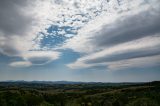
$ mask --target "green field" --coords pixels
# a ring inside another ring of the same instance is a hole
[[[52,83],[40,82],[0,82],[0,106],[160,106],[160,82],[156,81],[157,82],[143,83],[82,83],[60,84]]]

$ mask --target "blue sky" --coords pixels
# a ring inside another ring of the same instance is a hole
[[[41,0],[34,1],[26,0],[1,0],[0,3],[0,74],[0,81],[9,80],[25,80],[30,81],[35,80],[56,81],[60,80],[77,81],[90,81],[113,82],[126,82],[147,81],[160,80],[160,20],[160,0],[49,0],[45,1]]]

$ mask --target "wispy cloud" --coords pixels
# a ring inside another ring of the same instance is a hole
[[[59,52],[51,51],[29,51],[21,55],[22,59],[23,57],[23,61],[16,61],[9,64],[10,66],[15,67],[28,67],[34,65],[43,65],[51,62],[59,58],[60,54]]]
[[[159,59],[160,61],[160,55],[155,55],[153,56],[149,56],[136,58],[124,60],[114,62],[106,63],[106,67],[107,66],[109,70],[121,70],[131,68],[146,68],[159,66],[160,62]]]
[[[104,49],[98,52],[93,53],[86,56],[79,58],[75,63],[68,65],[72,67],[73,68],[75,67],[79,68],[83,68],[83,65],[87,66],[83,64],[87,64],[91,64],[91,65],[87,65],[91,67],[93,63],[94,65],[97,64],[107,62],[117,61],[122,60],[131,59],[135,58],[144,57],[158,55],[160,52],[160,36],[158,36],[154,35],[156,36],[147,37],[136,40],[133,40],[133,41],[121,44],[111,47]]]
[[[14,62],[9,65],[14,66],[29,66],[32,64],[36,64],[36,62],[41,61],[41,65],[55,59],[59,57],[57,52],[51,52],[45,53],[47,52],[41,51],[36,51],[32,52],[29,50],[33,50],[38,44],[35,42],[33,42],[33,39],[35,39],[38,33],[42,31],[47,27],[49,23],[48,18],[51,17],[49,12],[52,8],[51,4],[52,5],[51,1],[35,0],[36,1],[22,0],[4,0],[0,1],[0,49],[0,53],[4,54],[5,55],[13,57],[20,57],[23,59],[28,60],[26,61]],[[51,53],[52,53],[52,57],[51,54]]]
[[[89,23],[87,26],[81,29],[78,35],[69,40],[64,46],[64,48],[70,48],[78,52],[83,53],[84,56],[80,58],[75,62],[67,65],[71,68],[75,69],[92,67],[97,66],[105,66],[109,69],[120,69],[126,66],[127,68],[144,66],[149,64],[152,66],[157,63],[159,59],[160,49],[160,29],[159,31],[160,24],[159,20],[160,16],[159,6],[160,2],[157,0],[152,0],[148,2],[144,1],[133,1],[129,3],[125,3],[128,10],[119,12],[119,9],[114,10],[118,12],[107,13]],[[143,62],[149,58],[153,62]],[[135,3],[134,6],[129,6],[130,3],[132,4]],[[119,6],[116,8],[120,8]],[[112,68],[117,67],[119,68]]]
[[[1,53],[8,56],[14,56],[23,57],[22,55],[31,50],[39,49],[51,49],[53,50],[55,48],[51,48],[56,44],[51,45],[49,48],[45,45],[41,45],[41,41],[45,38],[49,38],[46,36],[50,36],[52,39],[54,35],[55,36],[59,36],[55,38],[57,38],[63,36],[67,38],[72,38],[73,34],[77,33],[77,30],[86,24],[90,20],[99,15],[102,11],[102,10],[105,11],[105,8],[101,8],[106,6],[107,1],[98,1],[92,0],[88,1],[84,0],[79,1],[75,0],[46,0],[48,1],[40,0],[31,1],[27,0],[3,0],[1,1],[0,2],[0,53]],[[54,25],[58,27],[57,31],[55,32],[51,30],[50,32],[48,31],[51,25]],[[64,28],[69,27],[73,29],[66,29]],[[45,34],[41,35],[40,34],[41,32]],[[64,43],[63,41],[59,43]],[[41,58],[40,55],[39,58]],[[68,31],[63,31],[66,30]]]
[[[75,62],[68,65],[69,67],[74,68],[79,68],[97,66],[102,66],[105,62],[109,68],[111,62],[125,61],[136,58],[134,61],[138,60],[137,58],[140,58],[159,55],[160,51],[160,46],[159,42],[160,38],[160,29],[159,31],[160,23],[160,5],[159,7],[160,1],[158,0],[96,0],[46,0],[48,1],[40,0],[31,1],[27,0],[2,0],[0,3],[0,53],[7,56],[16,57],[20,57],[23,61],[13,63],[9,64],[12,66],[29,64],[25,66],[37,65],[41,65],[46,64],[59,58],[60,56],[59,49],[71,49],[83,55]],[[49,43],[48,39],[51,41]],[[52,41],[54,39],[54,44]]]
[[[4,0],[0,1],[0,37],[4,39],[0,41],[4,42],[0,44],[0,49],[1,53],[5,54],[9,56],[16,56],[20,54],[22,52],[27,51],[33,48],[32,40],[36,37],[37,33],[43,29],[43,27],[47,26],[43,23],[46,23],[45,18],[48,17],[47,11],[49,11],[49,8],[47,8],[48,4],[48,2],[45,2],[41,0],[37,1],[21,0]]]
[[[25,59],[24,60],[31,62],[33,65],[41,65],[46,64],[50,62],[59,58],[60,54],[59,52],[51,51],[30,51],[26,53],[21,56]]]
[[[17,62],[13,62],[9,64],[9,66],[14,67],[22,68],[31,66],[33,64],[27,61],[19,61]]]

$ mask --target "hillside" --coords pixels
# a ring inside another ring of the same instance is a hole
[[[94,83],[90,83],[76,82],[68,83],[70,82],[58,84],[60,83],[58,82],[29,82],[22,81],[18,82],[0,82],[0,106],[160,106],[160,82],[158,81],[146,83]]]

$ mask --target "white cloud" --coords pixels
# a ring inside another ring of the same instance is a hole
[[[5,55],[13,57],[14,56],[23,58],[28,61],[26,61],[14,62],[9,65],[14,66],[31,66],[32,64],[36,64],[35,61],[36,59],[36,62],[41,61],[40,65],[41,64],[47,63],[58,58],[60,53],[56,52],[52,52],[48,51],[48,53],[47,53],[43,51],[29,51],[35,49],[38,45],[37,43],[33,42],[33,39],[35,39],[38,33],[45,30],[45,28],[47,28],[49,24],[52,24],[47,20],[50,18],[52,19],[53,12],[51,11],[53,6],[51,0],[46,1],[42,0],[37,0],[33,1],[27,0],[3,0],[1,1],[0,2],[0,53],[4,54]],[[52,12],[52,14],[49,13]]]
[[[131,62],[127,64],[123,64],[128,68],[134,67],[140,67],[140,65],[144,66],[148,65],[149,66],[154,66],[160,58],[154,59],[160,52],[160,29],[159,31],[160,24],[159,20],[160,16],[159,6],[160,2],[158,0],[142,1],[136,0],[127,2],[127,0],[122,3],[123,4],[122,8],[117,5],[113,5],[110,1],[111,5],[109,6],[114,7],[110,11],[102,14],[90,22],[78,32],[78,35],[67,41],[63,46],[63,48],[69,48],[75,51],[84,54],[76,61],[67,65],[71,68],[75,69],[86,68],[91,68],[97,66],[105,66],[111,69],[113,69],[113,66],[119,66],[119,68],[114,68],[115,69],[121,69],[123,63]],[[149,58],[153,62],[143,62]]]
[[[84,53],[84,57],[79,58],[76,62],[69,65],[69,66],[74,67],[79,67],[83,66],[88,67],[100,64],[105,61],[110,59],[116,55],[114,59],[118,58],[125,53],[128,55],[127,59],[138,56],[133,52],[140,53],[142,57],[145,55],[151,55],[153,51],[155,53],[159,53],[157,45],[159,45],[158,41],[155,38],[159,39],[159,35],[160,31],[158,28],[160,27],[160,21],[159,23],[160,13],[159,0],[93,0],[46,0],[37,0],[33,1],[27,0],[6,0],[4,1],[0,1],[0,53],[10,56],[15,56],[20,57],[26,61],[36,65],[41,64],[45,64],[59,58],[59,53],[55,51],[29,51],[36,49],[42,49],[40,43],[44,36],[48,36],[49,34],[46,29],[51,25],[64,26],[69,26],[75,28],[75,32],[77,32],[78,28],[82,28],[78,32],[78,36],[66,35],[70,39],[66,41],[62,47],[52,48],[52,50],[69,48],[80,53]],[[58,33],[66,34],[63,29]],[[43,32],[45,35],[38,35],[39,32]],[[94,59],[94,63],[90,62]],[[146,41],[151,42],[146,44]],[[98,61],[104,59],[103,61]]]
[[[28,67],[32,65],[33,64],[27,61],[16,61],[18,62],[13,62],[9,64],[11,67],[18,67],[19,68]]]
[[[113,71],[116,70],[121,70],[131,68],[145,68],[143,67],[147,68],[150,67],[159,66],[160,62],[160,55],[155,55],[157,56],[153,56],[143,57],[131,59],[118,61],[116,62],[106,63],[106,65],[108,68],[108,69],[112,71],[113,69]]]
[[[21,55],[22,59],[23,57],[23,61],[16,61],[9,64],[10,66],[15,67],[28,67],[34,65],[43,65],[51,62],[59,58],[60,54],[59,52],[51,51],[29,51]]]
[[[154,35],[156,36],[147,37],[136,40],[129,42],[121,44],[111,47],[101,50],[101,51],[90,54],[87,55],[80,58],[75,62],[68,65],[71,68],[76,69],[81,68],[85,68],[89,67],[96,66],[103,64],[106,62],[111,62],[130,59],[141,57],[155,55],[159,54],[160,50],[160,36],[158,35]]]
[[[118,9],[114,9],[115,11],[110,12],[106,12],[97,17],[93,20],[88,23],[88,24],[78,31],[78,35],[67,41],[63,46],[65,48],[70,48],[78,52],[87,53],[92,52],[103,49],[109,46],[112,46],[116,44],[125,42],[144,37],[159,32],[158,26],[159,28],[160,26],[159,20],[160,16],[159,11],[160,8],[156,5],[158,5],[159,1],[155,0],[151,0],[153,1],[151,3],[147,3],[147,2],[142,5],[142,1],[136,1],[131,1],[128,5],[128,2],[126,5],[129,9],[126,11],[119,12],[119,6],[115,7]],[[128,7],[132,4],[136,5],[132,7]],[[154,8],[151,7],[154,6]]]
[[[49,17],[49,13],[48,12],[46,12],[50,10],[49,6],[49,2],[46,2],[42,0],[28,1],[30,0],[2,0],[4,1],[0,1],[0,35],[1,39],[3,36],[3,41],[2,39],[0,40],[4,43],[0,43],[0,49],[1,53],[5,54],[9,56],[18,56],[22,53],[27,51],[33,48],[32,40],[34,39],[41,30],[43,30],[47,23],[46,18]]]
[[[24,59],[25,60],[30,62],[34,65],[42,65],[50,62],[59,58],[60,54],[59,52],[51,51],[30,51],[28,52],[23,54],[22,56]]]
[[[52,22],[52,25],[54,25],[59,28],[62,27],[68,26],[74,28],[76,33],[80,28],[81,28],[88,24],[88,22],[89,22],[100,16],[101,18],[104,14],[107,18],[106,13],[110,12],[109,13],[108,15],[114,15],[110,13],[116,13],[122,11],[123,9],[123,11],[127,10],[123,8],[118,8],[114,6],[123,7],[126,1],[123,3],[122,1],[119,5],[117,0],[108,0],[110,1],[104,0],[64,0],[56,1],[58,0],[54,0],[51,2],[53,6],[51,6],[51,10],[53,10],[54,11],[50,11],[50,16],[48,19]],[[48,33],[48,32],[44,30],[43,33],[45,33],[45,36],[55,36],[55,33]],[[41,39],[42,41],[43,36],[38,36],[36,40],[36,41],[40,43]],[[60,32],[64,32],[65,29],[63,29],[59,32],[57,30],[58,34],[62,34]],[[52,48],[53,50],[52,46],[50,47],[49,45],[48,49]],[[85,28],[83,28],[82,30],[83,32]],[[48,24],[48,26],[51,25],[51,24]],[[48,47],[45,47],[43,48],[47,48]],[[62,44],[64,43],[63,41]],[[95,24],[95,21],[94,22]],[[38,46],[37,47],[38,49]]]
[[[152,67],[159,66],[160,62],[160,55],[155,55],[153,56],[141,57],[137,58],[133,58],[124,60],[109,62],[96,63],[90,64],[80,63],[76,62],[72,64],[68,64],[67,66],[73,69],[91,68],[94,67],[92,68],[97,67],[106,67],[106,70],[110,71],[114,71],[127,69],[134,68],[147,68]]]
[[[80,0],[82,1],[74,0],[59,0],[61,1],[53,0],[46,0],[48,1],[40,0],[36,0],[32,1],[28,0],[4,0],[0,2],[0,53],[1,53],[5,55],[12,56],[17,56],[21,57],[24,53],[30,50],[37,49],[41,49],[40,45],[40,41],[42,40],[44,36],[37,36],[39,32],[43,32],[47,35],[48,32],[46,30],[50,25],[67,26],[69,26],[77,28],[82,26],[86,23],[83,22],[86,21],[86,22],[91,18],[95,17],[96,13],[94,12],[103,7],[101,6],[107,3],[101,3],[104,1],[86,0]],[[33,39],[38,42],[32,42]],[[65,35],[70,37],[72,35]],[[94,10],[95,6],[97,8]],[[77,20],[79,21],[74,21]]]

